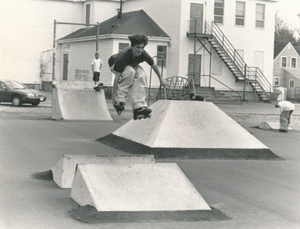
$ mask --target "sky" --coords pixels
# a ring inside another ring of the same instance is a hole
[[[300,0],[279,0],[276,4],[276,9],[278,13],[278,16],[283,19],[290,28],[300,28],[300,17],[297,16],[297,14],[300,14]]]

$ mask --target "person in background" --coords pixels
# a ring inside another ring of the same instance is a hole
[[[288,101],[277,101],[275,105],[276,108],[280,108],[280,113],[281,111],[280,118],[280,127],[279,132],[283,132],[284,133],[288,132],[289,125],[291,120],[291,116],[295,108],[295,105],[292,103]]]
[[[92,65],[93,79],[95,86],[97,85],[100,79],[100,75],[102,67],[103,64],[101,59],[99,58],[99,54],[97,51],[95,54],[95,58],[93,60],[91,64]]]
[[[201,101],[205,101],[205,97],[198,95],[193,94],[195,93],[190,93],[189,96],[190,100]]]

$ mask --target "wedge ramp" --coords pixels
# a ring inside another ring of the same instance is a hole
[[[180,169],[176,163],[160,163],[158,164],[125,164],[79,165],[75,177],[73,186],[71,192],[71,198],[82,206],[89,205],[93,206],[99,211],[109,212],[110,211],[116,212],[121,211],[135,212],[144,211],[179,211],[202,210],[212,210],[196,189]]]

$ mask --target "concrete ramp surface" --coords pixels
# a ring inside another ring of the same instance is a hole
[[[104,91],[96,92],[92,89],[86,90],[66,90],[58,88],[53,88],[52,109],[52,119],[79,120],[99,120],[108,121],[112,120],[107,105]]]
[[[138,121],[131,120],[122,126],[111,134],[97,140],[109,145],[131,153],[137,153],[154,154],[156,158],[165,157],[213,158],[252,158],[269,156],[273,158],[274,154],[266,146],[230,117],[215,105],[209,102],[189,101],[172,101],[160,100],[152,105],[152,118]]]
[[[161,211],[206,210],[212,210],[181,170],[175,163],[165,164],[167,163],[160,163],[158,164],[117,164],[95,165],[78,165],[78,169],[76,173],[74,183],[71,192],[71,198],[75,200],[80,206],[90,205],[94,206],[98,211]]]
[[[63,156],[56,165],[52,167],[53,181],[61,188],[72,188],[75,175],[76,167],[79,164],[115,164],[124,163],[122,164],[129,163],[154,163],[155,161],[153,155],[140,155],[142,156],[136,155],[72,155],[68,154]]]

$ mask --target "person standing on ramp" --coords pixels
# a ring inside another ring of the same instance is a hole
[[[91,66],[92,64],[93,80],[96,87],[100,79],[100,75],[102,67],[103,64],[101,59],[99,57],[99,53],[97,52],[95,53],[95,57],[92,61]]]
[[[128,37],[131,43],[131,46],[122,50],[122,51],[117,54],[111,56],[108,62],[112,72],[115,74],[113,89],[112,102],[114,107],[120,115],[125,108],[125,103],[127,96],[130,90],[131,99],[130,97],[133,108],[134,120],[144,118],[150,118],[152,110],[148,108],[146,101],[146,93],[144,88],[147,87],[147,76],[143,69],[139,64],[145,61],[151,66],[156,74],[160,81],[160,84],[164,87],[169,86],[161,76],[158,68],[153,59],[144,49],[148,42],[147,36],[138,34],[135,34]]]

